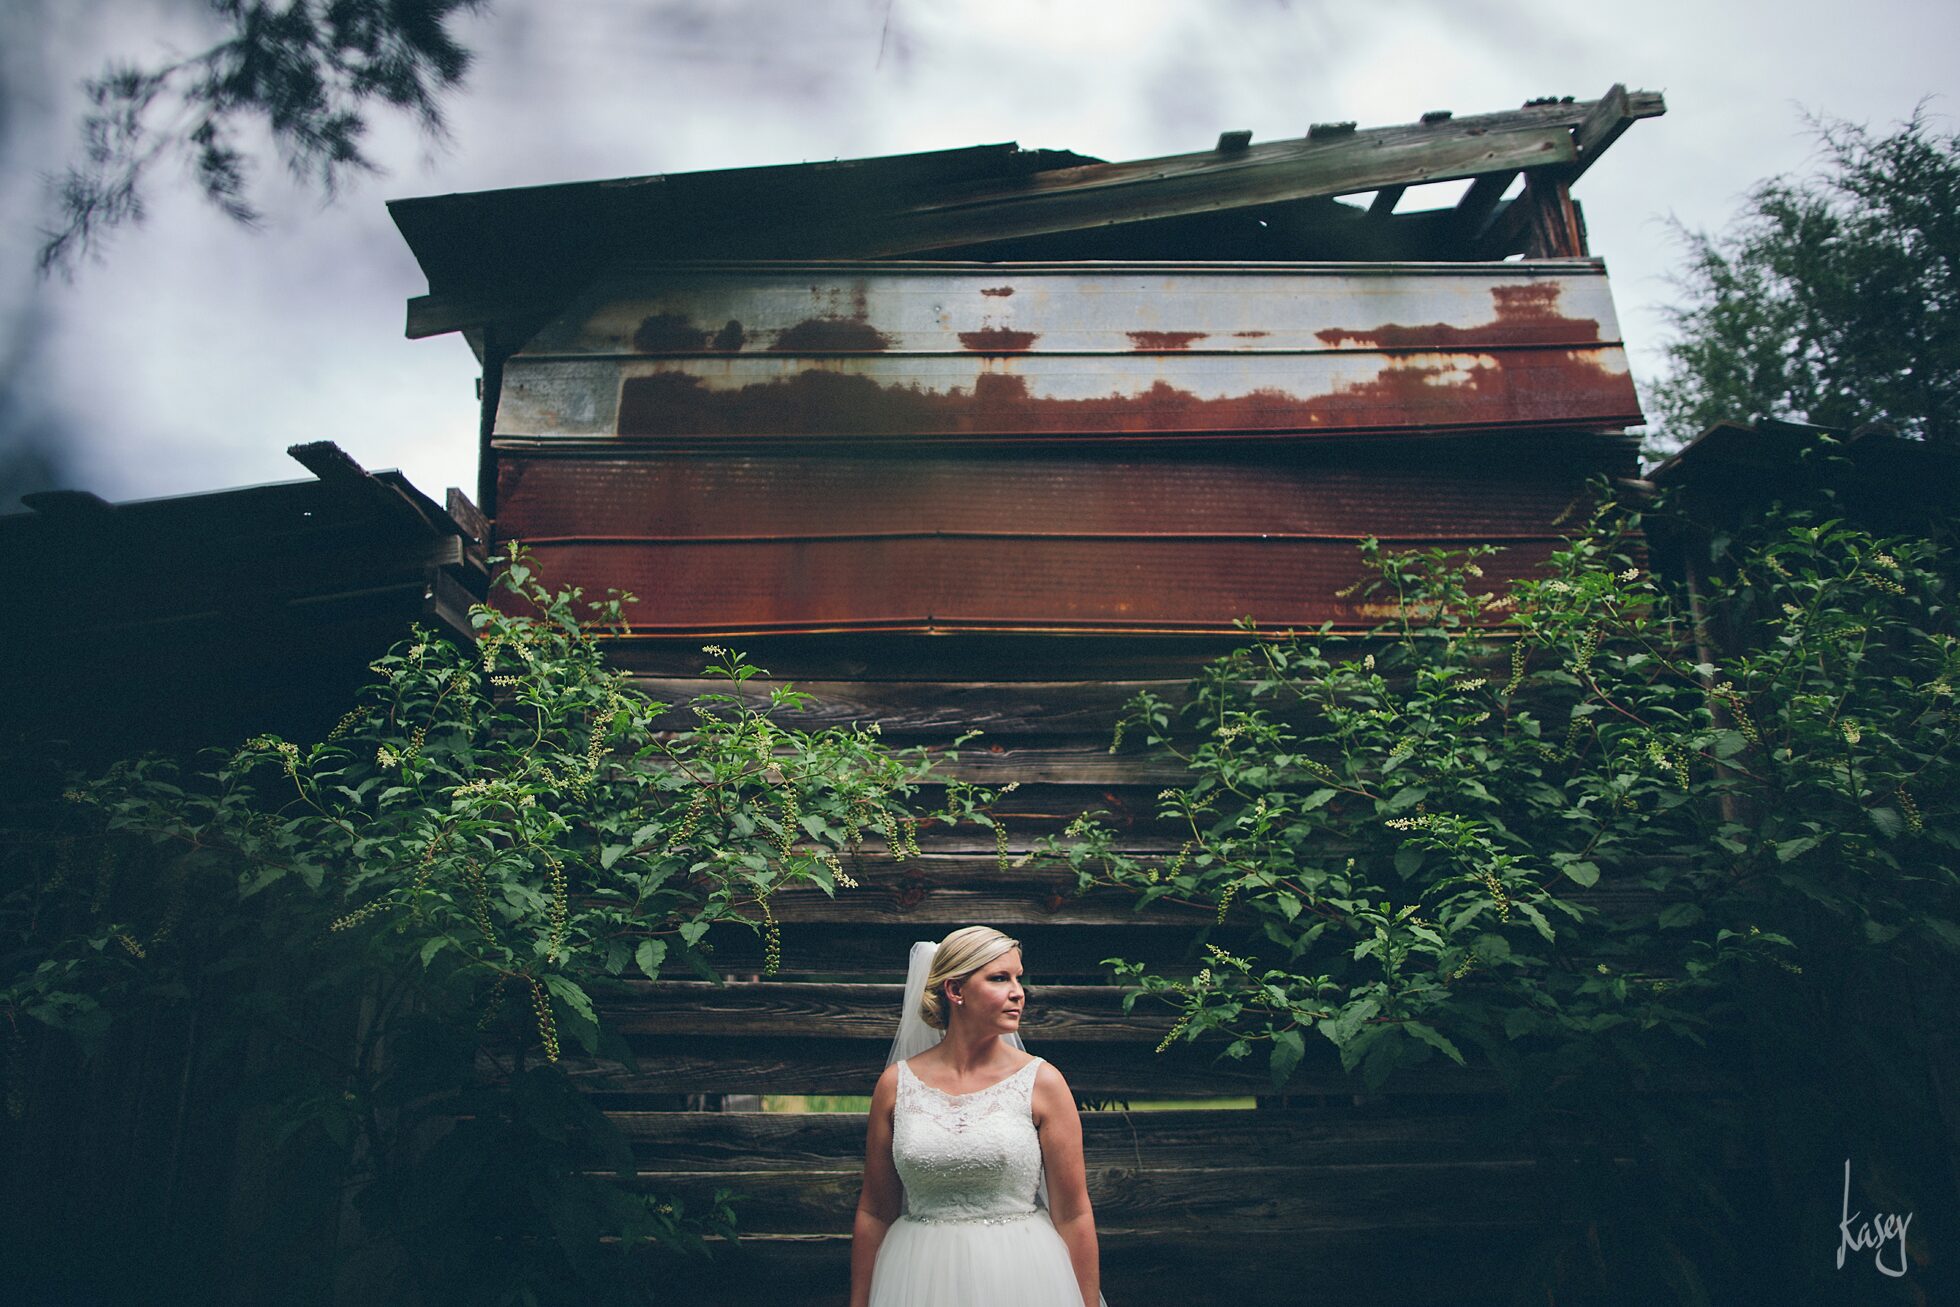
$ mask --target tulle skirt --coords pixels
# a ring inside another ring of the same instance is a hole
[[[890,1226],[876,1256],[870,1293],[871,1307],[1083,1307],[1068,1250],[1045,1208],[1022,1220],[991,1224],[979,1222],[923,1222],[901,1217]]]

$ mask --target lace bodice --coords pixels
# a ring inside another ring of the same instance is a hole
[[[1038,1135],[1032,1119],[1032,1092],[1041,1057],[1036,1058],[992,1086],[957,1096],[925,1084],[900,1060],[894,1113],[893,1160],[904,1187],[907,1216],[923,1221],[968,1221],[1017,1219],[1034,1212],[1042,1163]]]

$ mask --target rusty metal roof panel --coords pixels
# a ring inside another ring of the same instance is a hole
[[[1426,445],[1430,458],[1330,456],[1324,447],[1131,457],[1003,451],[921,454],[833,451],[742,454],[675,452],[611,458],[513,453],[502,460],[500,532],[533,548],[552,583],[629,590],[642,600],[628,616],[634,633],[651,637],[801,632],[1147,631],[1226,634],[1245,615],[1268,627],[1335,625],[1363,629],[1383,614],[1346,589],[1364,575],[1357,543],[1371,534],[1392,545],[1453,547],[1496,542],[1506,551],[1487,568],[1492,586],[1542,561],[1583,503],[1589,473],[1631,471],[1632,452],[1622,441],[1569,442],[1560,458],[1516,442],[1495,465],[1456,443]]]
[[[723,264],[648,270],[597,284],[505,364],[495,435],[501,443],[651,441],[665,446],[823,439],[1022,440],[1188,438],[1621,427],[1641,420],[1602,265],[1587,259],[1526,264],[1324,265]]]
[[[615,586],[638,596],[627,615],[632,634],[677,637],[763,633],[873,631],[968,632],[993,631],[1229,633],[1248,614],[1266,628],[1315,627],[1328,620],[1345,629],[1367,629],[1391,614],[1390,608],[1352,592],[1365,573],[1353,540],[1216,540],[975,537],[940,536],[919,540],[864,538],[789,543],[765,541],[683,543],[652,550],[625,543],[565,543],[538,546],[535,557],[554,585],[581,585],[590,593]],[[1488,581],[1495,587],[1541,564],[1556,542],[1519,541],[1485,566]]]
[[[1586,475],[1626,471],[1627,455],[1615,446],[1566,451],[1542,474],[1522,476],[1514,461],[1468,462],[1410,454],[1404,445],[1399,458],[1277,457],[1271,449],[1188,457],[986,454],[893,457],[876,452],[695,454],[661,453],[638,458],[507,454],[501,461],[499,533],[532,544],[670,545],[931,537],[943,535],[1187,540],[1297,538],[1356,541],[1371,535],[1407,541],[1551,539],[1571,512]]]

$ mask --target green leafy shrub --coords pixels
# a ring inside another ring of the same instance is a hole
[[[1939,1139],[1939,1107],[1925,1095],[1928,1037],[1960,974],[1960,777],[1953,692],[1960,670],[1949,566],[1928,541],[1881,540],[1812,512],[1778,511],[1734,539],[1719,538],[1702,602],[1737,635],[1722,649],[1682,596],[1647,575],[1639,517],[1608,500],[1540,577],[1497,596],[1480,584],[1483,549],[1389,552],[1368,541],[1366,593],[1397,615],[1365,641],[1268,634],[1207,667],[1180,705],[1146,693],[1127,706],[1115,743],[1181,758],[1191,779],[1161,794],[1161,815],[1188,836],[1169,859],[1125,853],[1117,832],[1090,813],[1044,850],[1074,867],[1080,885],[1128,888],[1143,911],[1156,902],[1212,906],[1236,944],[1204,938],[1206,965],[1191,973],[1109,958],[1133,992],[1176,1008],[1164,1047],[1208,1037],[1224,1059],[1263,1053],[1278,1091],[1322,1038],[1365,1090],[1438,1058],[1493,1068],[1526,1134],[1558,1121],[1601,1150],[1570,1178],[1591,1188],[1570,1210],[1607,1221],[1646,1209],[1715,1229],[1733,1215],[1714,1178],[1724,1153],[1765,1153],[1759,1130],[1779,1129],[1782,1156],[1831,1168],[1796,1180],[1832,1205],[1811,1233],[1835,1226],[1838,1158],[1880,1153],[1921,1188],[1948,1183],[1936,1153],[1902,1144],[1869,1109],[1878,1101]],[[1703,1292],[1677,1230],[1641,1248],[1654,1289],[1692,1301]],[[1617,1189],[1601,1159],[1629,1137],[1660,1158],[1668,1196]],[[1690,1094],[1669,1106],[1638,1091],[1675,1076],[1749,1085],[1753,1110]],[[1548,1282],[1601,1255],[1596,1223],[1589,1242],[1547,1250]]]
[[[617,1186],[603,1172],[632,1172],[627,1143],[578,1090],[562,1059],[633,1057],[594,1009],[606,985],[676,967],[718,980],[706,934],[720,922],[760,932],[772,972],[782,949],[770,897],[787,886],[854,887],[844,861],[869,833],[902,854],[920,817],[906,807],[930,763],[883,747],[874,729],[786,730],[770,716],[807,698],[778,686],[759,710],[739,691],[760,669],[714,646],[707,673],[726,687],[696,698],[684,726],[605,663],[593,628],[619,621],[626,595],[595,602],[545,589],[516,549],[499,575],[508,608],[478,606],[473,650],[419,634],[372,664],[377,679],[326,740],[309,746],[265,736],[216,761],[131,760],[69,790],[63,816],[15,830],[0,917],[5,940],[0,1005],[15,1036],[13,1113],[30,1112],[22,1071],[30,1043],[67,1039],[98,1049],[119,1023],[198,1000],[208,1013],[201,1057],[252,1068],[241,1113],[261,1123],[269,1172],[307,1154],[351,1190],[361,1233],[329,1271],[384,1302],[638,1302],[649,1291],[617,1273],[620,1252],[650,1243],[701,1250],[703,1234],[734,1232],[726,1194],[699,1211]],[[955,809],[986,798],[968,787],[954,794]]]

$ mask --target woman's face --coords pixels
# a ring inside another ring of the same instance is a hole
[[[957,992],[958,1001],[952,1005],[965,1021],[980,1028],[1005,1033],[1019,1030],[1026,994],[1021,982],[1023,969],[1020,949],[1009,950],[969,975]]]

